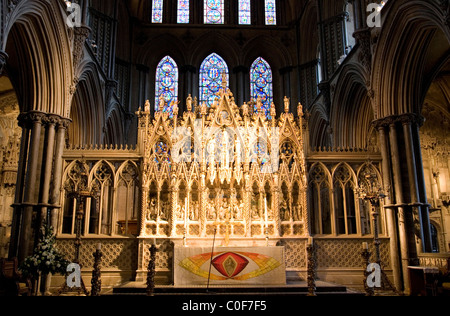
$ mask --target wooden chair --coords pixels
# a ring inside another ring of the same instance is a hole
[[[0,258],[0,296],[31,296],[32,292],[32,283],[30,279],[22,276],[18,269],[18,261],[16,257],[11,260]]]

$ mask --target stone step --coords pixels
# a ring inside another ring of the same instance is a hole
[[[162,295],[265,295],[269,296],[284,295],[308,295],[308,287],[305,281],[287,284],[286,286],[270,286],[266,287],[252,286],[211,286],[208,288],[201,286],[178,287],[172,286],[156,286],[154,293],[155,296]],[[326,282],[318,281],[316,284],[316,295],[346,295],[351,294],[356,295],[361,294],[353,291],[350,291],[344,286]],[[113,289],[110,295],[146,295],[146,285],[141,282],[129,282]]]

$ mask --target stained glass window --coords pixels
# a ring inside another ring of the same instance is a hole
[[[180,23],[189,23],[190,19],[190,8],[189,4],[190,0],[179,0],[178,3],[178,11],[177,22]]]
[[[162,23],[163,19],[163,0],[153,0],[152,7],[152,23]]]
[[[277,24],[276,15],[276,0],[265,0],[265,9],[266,25],[275,25]]]
[[[172,101],[177,101],[178,95],[178,68],[174,60],[169,56],[165,56],[158,65],[156,73],[156,93],[155,108],[169,114],[171,118],[173,115],[173,109],[171,106]],[[160,97],[163,97],[166,103],[164,109],[159,109]]]
[[[251,23],[251,7],[250,0],[239,0],[239,24],[244,25],[250,25]]]
[[[206,102],[208,106],[211,106],[214,100],[222,85],[222,78],[225,73],[228,87],[229,85],[229,74],[228,67],[226,63],[220,56],[215,53],[213,53],[206,58],[203,62],[200,68],[200,94],[201,102]]]
[[[251,67],[250,75],[251,85],[251,95],[254,100],[260,98],[262,103],[262,107],[268,117],[270,116],[270,109],[273,98],[273,80],[272,71],[270,65],[263,58],[259,57],[254,62]]]
[[[204,16],[205,24],[223,24],[224,22],[224,1],[222,0],[205,0],[204,3]]]

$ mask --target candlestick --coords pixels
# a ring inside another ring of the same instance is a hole
[[[188,215],[187,211],[187,207],[188,205],[187,196],[185,199],[185,204],[184,215],[185,223],[184,227],[185,225],[185,231],[187,228],[187,219],[188,221],[187,213]]]
[[[267,229],[268,226],[268,219],[267,204],[267,199],[266,197],[264,198],[265,204],[265,223]]]

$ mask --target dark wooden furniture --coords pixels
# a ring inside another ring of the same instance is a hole
[[[0,296],[31,296],[32,292],[32,283],[30,279],[23,276],[20,272],[18,268],[18,262],[17,258],[15,258],[10,260],[2,258],[0,260]]]

